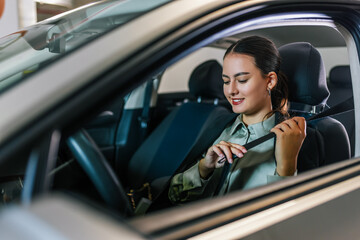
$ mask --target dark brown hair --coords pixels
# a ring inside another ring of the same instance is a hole
[[[288,117],[288,113],[285,107],[287,103],[288,97],[288,88],[287,77],[280,71],[280,67],[281,61],[280,55],[274,43],[270,40],[266,38],[258,36],[249,36],[251,37],[246,37],[238,41],[230,46],[225,53],[224,58],[231,53],[245,54],[251,56],[255,59],[255,64],[262,72],[264,76],[271,72],[276,72],[278,79],[276,86],[271,90],[271,95],[272,111],[266,114],[265,118],[271,115],[276,112],[280,113],[281,117],[284,119]]]

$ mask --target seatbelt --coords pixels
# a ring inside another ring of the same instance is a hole
[[[350,98],[336,105],[331,108],[327,109],[320,113],[312,116],[305,120],[308,122],[322,118],[342,113],[349,111],[354,109],[354,106],[353,97],[350,97]],[[266,135],[244,145],[244,147],[248,150],[276,136],[276,134],[272,132],[270,132],[270,133]],[[179,167],[177,171],[172,175],[167,183],[163,189],[155,196],[153,201],[155,202],[163,193],[164,195],[164,190],[167,189],[172,177],[184,168],[184,165],[188,165],[188,163],[184,163],[179,165]],[[225,169],[223,171],[222,175],[221,175],[219,184],[214,193],[218,193],[222,186],[226,178],[226,169],[230,169],[230,165],[227,160],[224,165]],[[233,159],[237,158],[237,156],[233,154]]]
[[[213,111],[217,111],[213,118],[208,120],[203,126],[202,124],[202,129],[198,138],[186,154],[180,153],[180,155],[183,155],[183,159],[179,163],[174,172],[170,175],[168,175],[168,179],[166,180],[158,187],[159,191],[153,194],[153,201],[156,204],[152,204],[152,209],[161,208],[164,204],[161,202],[157,201],[158,199],[168,201],[166,189],[167,189],[170,183],[171,179],[175,174],[184,170],[193,163],[195,158],[201,155],[208,146],[212,144],[214,139],[219,136],[228,123],[233,122],[238,115],[239,114],[231,113],[226,108],[217,106]],[[211,129],[211,132],[206,130]],[[216,106],[210,105],[209,106],[215,107]],[[192,102],[187,104],[193,104]],[[169,204],[168,202],[164,205]],[[171,159],[172,161],[175,159]]]
[[[146,138],[148,126],[149,118],[150,106],[153,88],[153,81],[156,79],[151,79],[153,80],[148,81],[145,88],[145,93],[143,101],[143,108],[141,116],[138,119],[140,123],[141,139],[141,143]]]
[[[150,120],[150,107],[154,85],[157,79],[159,82],[162,76],[163,72],[160,72],[147,82],[145,90],[145,93],[143,101],[143,108],[141,116],[138,119],[140,123],[141,133],[141,137],[140,142],[143,142],[147,136],[148,124]],[[158,82],[157,85],[159,84]]]
[[[306,119],[306,122],[308,122],[326,117],[349,111],[354,109],[354,104],[353,97],[350,97],[350,98],[318,114],[312,116]],[[244,146],[247,150],[252,148],[272,138],[276,137],[276,133],[271,132],[270,133],[251,142],[244,145]],[[224,170],[222,172],[219,183],[215,191],[215,195],[219,195],[218,194],[221,188],[225,181],[231,166],[227,160],[223,166]],[[237,158],[237,157],[234,153],[233,155],[233,159]]]
[[[327,109],[320,113],[312,116],[305,120],[308,122],[322,118],[330,116],[349,111],[354,109],[354,104],[353,97],[350,97],[350,98],[336,105],[331,108]],[[272,132],[251,142],[244,145],[244,146],[247,150],[252,148],[276,136],[275,133]]]
[[[218,108],[213,105],[207,105],[203,106],[193,102],[189,102],[182,105],[179,109],[175,110],[177,112],[172,112],[173,119],[170,123],[165,134],[161,140],[161,145],[167,149],[157,148],[159,149],[141,149],[146,152],[153,152],[149,154],[151,159],[168,159],[165,161],[154,161],[149,165],[142,166],[138,173],[140,176],[144,173],[149,172],[143,180],[151,182],[157,178],[157,176],[166,176],[175,172],[193,148],[195,143],[197,142],[197,136],[201,133],[204,126],[207,126],[207,118]],[[133,181],[132,186],[138,187],[141,182],[137,182],[141,179]],[[190,116],[196,115],[196,120]],[[169,153],[177,153],[172,155],[170,158]],[[185,128],[178,126],[192,126]],[[220,128],[218,135],[221,133]],[[179,144],[175,144],[175,142],[179,142]],[[137,158],[136,154],[134,157]]]

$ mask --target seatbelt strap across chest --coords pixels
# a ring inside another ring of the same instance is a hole
[[[326,110],[318,114],[312,116],[306,119],[306,122],[308,122],[326,117],[349,111],[354,109],[354,104],[353,97],[350,97],[350,98],[338,104],[333,107]],[[225,161],[219,183],[215,191],[215,195],[219,195],[218,194],[221,188],[225,181],[227,175],[230,170],[230,165],[228,161],[227,162],[225,157],[224,159],[219,160],[219,162],[221,162]],[[276,137],[276,133],[271,132],[270,133],[244,145],[244,147],[248,150],[266,141],[275,137]],[[237,157],[234,153],[233,155],[233,159],[237,158]]]
[[[338,104],[333,107],[326,110],[318,114],[312,116],[305,120],[308,122],[322,118],[330,116],[349,111],[354,109],[354,104],[353,97],[350,97],[350,98]],[[247,150],[252,148],[276,136],[275,133],[272,132],[251,142],[244,145],[244,146]]]

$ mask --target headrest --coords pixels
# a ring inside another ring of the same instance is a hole
[[[331,69],[329,76],[329,82],[335,85],[337,85],[341,87],[352,87],[351,76],[350,70],[350,66],[348,65],[344,65],[342,66],[336,66]]]
[[[188,85],[190,93],[196,97],[200,97],[204,99],[224,99],[225,97],[223,91],[222,70],[222,66],[215,60],[209,60],[199,65],[199,66],[194,69],[190,77]]]
[[[301,42],[291,43],[280,47],[279,50],[281,57],[281,71],[288,77],[289,83],[289,101],[299,103],[315,106],[319,105],[324,106],[329,96],[329,91],[327,87],[325,69],[319,52],[309,43]]]

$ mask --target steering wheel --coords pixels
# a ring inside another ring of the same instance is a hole
[[[86,131],[82,129],[67,139],[67,144],[69,147],[75,158],[91,180],[105,202],[111,207],[118,210],[126,215],[126,216],[133,215],[133,211],[125,192],[116,175],[101,152],[96,144]]]

